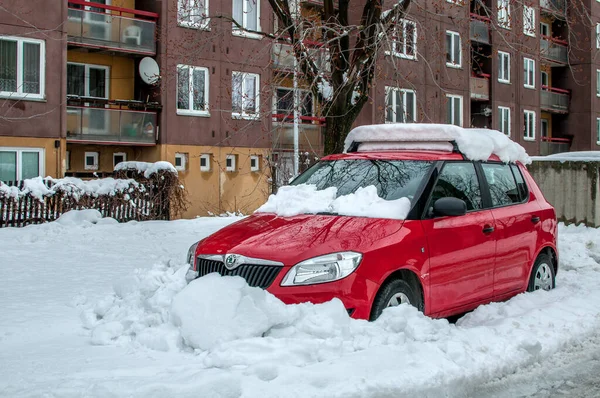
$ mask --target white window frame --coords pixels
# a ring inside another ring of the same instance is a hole
[[[596,26],[596,49],[600,49],[600,23],[597,23]]]
[[[451,57],[451,62],[446,61],[446,66],[454,68],[462,68],[462,44],[461,40],[460,33],[453,31],[446,30],[446,36],[451,35],[451,49],[446,48],[446,52],[450,51]],[[454,55],[456,48],[456,38],[458,41],[459,52],[458,55],[458,62],[454,59]]]
[[[599,145],[600,145],[600,116],[598,119],[597,117],[596,130],[597,136],[597,140],[596,144]]]
[[[596,78],[596,84],[597,88],[596,93],[597,97],[600,97],[600,69],[597,69]]]
[[[38,175],[43,177],[45,173],[45,148],[13,147],[0,147],[0,151],[7,152],[16,152],[16,166],[15,164],[16,172],[15,174],[18,181],[22,180],[22,152],[38,152]]]
[[[176,170],[181,171],[185,171],[186,169],[187,158],[185,153],[176,153],[175,156],[175,162],[174,167],[175,165]],[[181,159],[180,160],[181,165],[177,166],[176,163],[177,159]]]
[[[534,59],[524,57],[523,62],[524,60],[524,88],[535,89],[535,82],[536,68]]]
[[[464,122],[464,103],[463,96],[459,95],[450,94],[446,94],[447,101],[450,101],[452,109],[450,115],[447,115],[447,121],[449,124],[456,125],[462,127]],[[455,123],[454,116],[455,99],[459,99],[460,114],[460,120],[458,124]]]
[[[176,85],[176,113],[179,115],[210,117],[209,100],[209,72],[208,68],[181,64],[178,64],[176,76],[177,80]],[[195,70],[200,70],[204,72],[205,77],[204,88],[204,98],[205,104],[203,110],[197,110],[193,109],[194,92],[193,79],[193,75]],[[179,87],[179,69],[188,68],[188,86],[189,90],[188,97],[188,109],[178,109]]]
[[[549,24],[544,22],[540,22],[540,35],[543,36],[548,37],[551,35],[550,26]]]
[[[0,35],[0,40],[7,41],[14,41],[17,43],[16,48],[17,72],[17,87],[15,92],[7,91],[0,91],[0,97],[4,98],[28,100],[41,100],[45,98],[45,41],[36,39],[32,39],[13,36],[8,36]],[[40,76],[39,80],[40,93],[23,93],[23,77],[24,73],[23,64],[23,44],[25,43],[39,44],[40,48]]]
[[[244,29],[239,29],[236,25],[232,23],[232,33],[233,35],[247,38],[260,40],[264,37],[258,33],[250,32],[246,31],[248,23],[247,21],[248,15],[248,3],[251,1],[255,1],[257,9],[256,16],[257,14],[257,25],[257,32],[263,32],[260,24],[261,20],[261,7],[260,0],[238,0],[242,2],[242,19],[243,19],[241,24]],[[232,0],[232,17],[233,15],[233,4],[236,0]]]
[[[84,157],[84,169],[87,170],[98,170],[99,168],[99,153],[97,152],[85,152]],[[88,157],[92,157],[93,159],[93,165],[88,165],[87,162]]]
[[[88,64],[84,63],[71,62],[67,62],[67,65],[77,65],[84,66],[84,96],[86,97],[95,98],[108,99],[110,91],[110,67],[105,65]],[[105,71],[105,97],[92,97],[90,94],[90,68],[97,69],[101,69]]]
[[[511,78],[511,54],[506,52],[500,51],[498,51],[499,73],[498,78],[498,82],[508,84],[510,84]],[[503,57],[508,59],[508,68],[509,69],[505,70],[504,65],[504,61]],[[503,75],[507,75],[507,79],[504,79]],[[500,69],[501,71],[503,73],[500,73]]]
[[[460,5],[463,5],[464,4],[463,0],[445,0],[449,3]],[[600,1],[600,0],[597,0],[599,1]]]
[[[417,118],[417,95],[415,90],[386,86],[385,89],[385,123],[391,124],[396,123],[415,123]],[[398,116],[396,113],[396,92],[400,92],[402,96],[403,113],[404,117],[404,122],[398,120]],[[407,94],[413,94],[413,99],[412,120],[409,121],[409,115],[407,107]],[[393,94],[392,99],[392,109],[388,109],[387,102],[388,104],[388,96]],[[389,112],[392,112],[393,117],[393,121],[388,121]]]
[[[524,129],[523,136],[525,141],[535,141],[536,116],[536,112],[529,110],[524,110]]]
[[[503,28],[507,29],[511,29],[510,10],[510,0],[497,0],[497,15],[498,25]]]
[[[257,155],[251,155],[250,158],[250,171],[252,172],[256,172],[260,171],[260,157]],[[254,166],[252,165],[253,161],[256,163]]]
[[[231,154],[226,156],[226,164],[225,162],[227,172],[233,172],[237,171],[236,168],[236,160],[237,156]],[[230,159],[231,161],[231,165],[227,165],[227,163]]]
[[[536,35],[536,10],[532,7],[525,5],[523,7],[523,33],[528,36],[535,37]]]
[[[177,17],[178,25],[183,27],[201,30],[210,30],[209,23],[210,25],[209,10],[209,0],[181,0],[177,0]],[[197,6],[197,1],[202,1],[204,4],[204,10]],[[191,12],[197,12],[197,15],[193,14]],[[187,11],[188,15],[185,15]]]
[[[254,119],[258,118],[260,111],[260,75],[255,73],[251,73],[235,71],[232,71],[232,109],[233,107],[233,78],[237,75],[241,75],[242,79],[241,90],[241,95],[240,97],[242,101],[241,108],[241,112],[232,112],[232,118],[237,119]],[[255,110],[253,113],[249,113],[244,110],[244,105],[245,97],[244,99],[245,85],[245,77],[252,76],[256,78],[255,89]]]
[[[200,171],[203,172],[209,172],[211,169],[211,155],[209,154],[201,154],[200,159]],[[206,161],[206,165],[204,166],[202,166],[202,161],[204,160]]]
[[[503,133],[509,137],[511,136],[511,111],[510,107],[498,106],[498,114],[499,126],[498,130]],[[509,131],[503,131],[504,129],[505,122],[507,122],[508,130]]]
[[[386,50],[385,53],[387,55],[392,55],[400,58],[412,60],[417,60],[417,26],[415,22],[411,20],[404,19],[400,19],[393,30],[395,31],[400,28],[401,24],[402,34],[402,42],[398,39],[397,35],[394,35],[391,44],[391,52]],[[413,29],[413,54],[407,54],[407,49],[408,49],[406,37],[407,37],[407,25],[412,25]]]
[[[113,169],[116,165],[115,161],[115,157],[120,156],[124,157],[123,158],[123,162],[126,162],[127,160],[127,153],[125,152],[117,152],[113,153]]]

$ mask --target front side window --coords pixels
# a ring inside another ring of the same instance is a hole
[[[524,110],[524,139],[527,140],[534,140],[535,138],[535,123],[536,115],[535,111]]]
[[[240,32],[240,25],[244,30],[255,31],[260,31],[259,21],[260,11],[260,0],[233,0],[233,18],[239,26],[233,23],[233,27],[234,33],[244,34],[243,30]]]
[[[483,170],[489,189],[493,208],[494,207],[504,206],[522,202],[523,198],[522,193],[519,189],[512,171],[510,165],[506,164],[486,163],[482,163]]]
[[[209,0],[178,0],[178,25],[199,29],[203,29],[207,28],[209,23],[208,12],[208,8]]]
[[[395,88],[391,87],[386,87],[386,107],[385,111],[386,123],[411,123],[416,122],[416,93],[412,90]]]
[[[44,175],[44,150],[39,148],[14,148],[0,147],[0,181],[5,181],[3,182],[22,180]]]
[[[460,67],[462,62],[461,51],[461,41],[459,33],[450,31],[446,31],[446,62],[447,66],[456,67]]]
[[[499,51],[498,54],[498,81],[502,83],[510,83],[510,54],[505,52]]]
[[[67,63],[67,94],[79,96],[99,98],[108,98],[109,67],[105,66],[87,64],[71,63]]]
[[[529,88],[535,88],[535,60],[528,58],[524,58],[524,87]]]
[[[416,55],[417,31],[415,22],[409,20],[401,19],[396,25],[393,32],[392,47],[393,55],[403,58],[410,59],[415,59]]]
[[[232,116],[238,118],[253,118],[257,116],[259,111],[259,75],[251,73],[236,72],[232,72]]]
[[[458,126],[462,126],[463,122],[463,97],[456,95],[447,95],[447,123],[452,124]]]
[[[44,99],[45,50],[45,45],[44,41],[17,37],[0,36],[0,97],[19,98]]]
[[[209,108],[208,105],[208,69],[203,67],[199,67],[184,65],[177,65],[177,114],[187,114],[208,115]]]
[[[337,187],[337,196],[347,195],[355,192],[358,188],[373,185],[377,188],[378,196],[386,200],[394,200],[405,197],[413,199],[425,177],[432,166],[432,162],[424,161],[346,159],[342,160],[321,161],[294,180],[290,185],[309,184],[317,185],[317,189],[321,190],[331,187]]]
[[[482,203],[480,186],[473,163],[469,162],[447,162],[444,166],[437,181],[432,193],[430,204],[431,206],[438,199],[446,197],[453,197],[465,201],[468,211],[482,209]]]
[[[498,109],[499,119],[498,130],[509,136],[511,135],[511,118],[510,109],[511,108],[499,106]]]

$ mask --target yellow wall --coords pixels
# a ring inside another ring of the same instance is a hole
[[[45,161],[44,168],[44,174],[42,177],[50,176],[55,178],[59,178],[63,176],[63,163],[65,158],[66,142],[63,138],[60,141],[60,148],[55,148],[55,143],[56,139],[40,138],[10,137],[1,136],[0,139],[0,147],[33,148],[43,148]]]
[[[546,119],[548,122],[548,137],[552,137],[552,114],[551,114],[547,112],[541,112],[541,119]]]
[[[67,171],[72,173],[79,172],[91,172],[96,171],[109,173],[113,171],[113,153],[126,153],[127,161],[154,161],[149,154],[154,150],[154,148],[136,147],[129,146],[105,145],[94,145],[72,144],[68,144],[67,149],[69,151],[70,167]],[[84,164],[85,152],[98,152],[99,156],[99,166],[98,170],[85,170]]]

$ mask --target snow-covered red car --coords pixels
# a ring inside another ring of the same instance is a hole
[[[409,303],[431,317],[444,317],[469,311],[482,304],[507,299],[521,292],[554,288],[558,268],[557,223],[554,209],[546,200],[524,165],[530,160],[524,149],[498,131],[460,128],[446,125],[376,125],[358,127],[347,136],[345,153],[327,156],[280,190],[252,215],[217,232],[192,246],[188,254],[191,279],[213,273],[243,277],[249,285],[265,289],[286,303],[319,303],[339,298],[352,318],[375,320],[386,307]]]

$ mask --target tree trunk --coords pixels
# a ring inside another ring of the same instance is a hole
[[[357,115],[349,115],[345,117],[335,116],[326,117],[326,124],[323,135],[324,137],[324,155],[339,153],[343,152],[345,139],[351,129]]]

